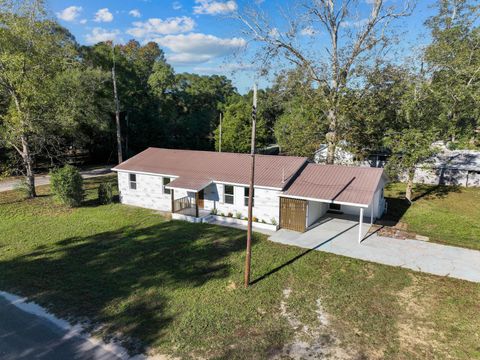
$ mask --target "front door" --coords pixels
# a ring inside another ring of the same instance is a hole
[[[199,209],[203,209],[204,207],[204,190],[201,190],[198,194],[198,207]]]
[[[300,232],[304,232],[306,229],[306,219],[307,203],[305,200],[295,199],[280,197],[280,228],[288,229]]]

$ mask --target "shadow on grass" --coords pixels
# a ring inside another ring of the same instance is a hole
[[[388,208],[387,212],[378,223],[383,225],[394,226],[399,222],[412,204],[405,198],[404,189],[394,197],[386,197]],[[460,186],[433,185],[421,184],[416,184],[414,190],[414,196],[411,203],[424,199],[433,199],[435,198],[440,199],[445,197],[449,194],[454,192],[457,193],[461,192]]]
[[[434,197],[437,198],[442,198],[446,197],[450,193],[454,192],[458,193],[462,191],[459,185],[452,185],[448,186],[444,185],[439,185],[433,186],[431,185],[417,184],[414,189],[416,194],[412,201],[414,202],[421,199]]]
[[[133,352],[138,352],[155,343],[162,344],[162,335],[176,316],[168,306],[168,301],[182,301],[172,298],[172,290],[195,288],[201,286],[212,279],[224,278],[230,275],[230,264],[223,260],[231,254],[244,249],[244,232],[203,224],[193,224],[182,222],[171,221],[144,228],[126,227],[85,237],[69,237],[50,246],[39,246],[32,252],[0,263],[0,288],[27,297],[50,310],[58,316],[78,322],[85,318],[93,324],[103,324],[102,334],[122,333],[128,341],[123,343]]]
[[[359,226],[356,224],[338,233],[330,238],[299,254],[291,259],[271,270],[265,274],[252,281],[251,281],[250,285],[253,285],[265,279],[297,261],[312,252],[318,249],[322,246],[332,241],[343,234],[347,232],[353,228]],[[299,232],[299,236],[301,235]]]

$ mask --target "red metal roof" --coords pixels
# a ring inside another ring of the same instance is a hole
[[[333,165],[308,164],[305,168],[289,187],[284,194],[290,197],[297,197],[322,200],[333,202],[348,203],[368,206],[371,202],[383,174],[383,169],[379,168],[360,167]]]
[[[205,188],[212,183],[212,180],[203,178],[197,178],[182,176],[175,179],[168,184],[166,188],[191,190],[192,191],[197,192]]]
[[[135,172],[143,172],[206,180],[247,185],[250,178],[251,156],[247,154],[186,150],[167,149],[161,148],[149,148],[117,166],[113,170],[123,170]],[[255,186],[269,187],[283,189],[289,180],[297,173],[307,160],[303,157],[263,155],[256,155]]]

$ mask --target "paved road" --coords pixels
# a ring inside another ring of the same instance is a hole
[[[66,322],[59,320],[53,321],[51,316],[43,315],[40,307],[26,304],[26,309],[21,307],[25,305],[25,301],[10,294],[0,292],[0,360],[21,360],[30,359],[43,360],[58,359],[95,360],[122,360],[128,358],[125,352],[109,346],[99,341],[95,341],[79,334],[78,329],[72,328]]]
[[[392,266],[397,266],[431,274],[450,277],[480,283],[480,251],[415,240],[402,240],[370,234],[366,235],[362,243],[358,245],[358,222],[350,220],[324,217],[318,226],[304,233],[299,233],[284,229],[278,231],[270,237],[271,241],[345,256]],[[366,234],[370,224],[364,224],[361,231]]]
[[[104,167],[106,168],[101,168],[90,170],[81,171],[82,177],[85,179],[101,176],[107,175],[111,173],[110,167]],[[19,179],[14,179],[12,180],[6,180],[0,182],[0,192],[8,191],[13,190],[20,184],[21,180]],[[35,185],[38,186],[42,185],[46,185],[50,183],[50,177],[47,175],[39,175],[35,177]]]

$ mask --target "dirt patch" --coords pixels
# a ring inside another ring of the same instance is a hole
[[[288,322],[296,334],[292,343],[286,345],[280,352],[271,357],[271,359],[283,359],[287,358],[294,359],[350,359],[355,357],[342,347],[338,338],[330,325],[329,315],[325,312],[320,299],[317,299],[315,308],[317,323],[312,327],[302,323],[294,313],[290,312],[287,303],[292,291],[290,288],[283,291],[283,298],[280,304],[280,313]]]
[[[423,241],[428,241],[429,239],[428,237],[420,235],[410,231],[407,231],[406,224],[402,223],[398,223],[397,225],[393,226],[388,226],[376,224],[370,227],[369,233],[376,233],[377,235],[392,238],[403,240],[408,239],[415,239]]]
[[[404,310],[398,319],[397,326],[400,345],[402,349],[401,353],[410,353],[416,358],[435,358],[435,354],[442,353],[448,353],[448,349],[442,349],[444,334],[435,330],[434,324],[429,320],[435,300],[432,295],[424,292],[420,286],[418,278],[414,274],[409,274],[412,280],[411,285],[403,289],[397,294],[400,305]]]

